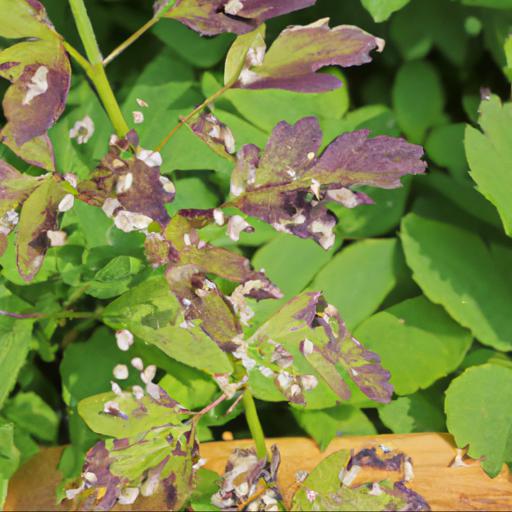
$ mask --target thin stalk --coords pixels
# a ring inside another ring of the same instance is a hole
[[[97,43],[93,28],[91,23],[83,0],[69,0],[72,13],[90,65],[90,71],[88,74],[94,85],[118,136],[123,137],[130,130],[126,122],[110,85],[103,66],[103,61],[101,53]],[[71,53],[74,58],[76,56]]]
[[[247,423],[256,446],[256,451],[258,458],[262,459],[269,456],[266,447],[264,434],[258,415],[255,403],[252,395],[250,391],[246,389],[243,396],[243,402],[245,411],[245,415]]]
[[[88,60],[77,50],[70,44],[64,40],[63,44],[66,50],[80,66],[86,73],[89,77],[91,76],[92,68]]]
[[[191,119],[219,98],[237,82],[238,78],[237,76],[236,79],[232,80],[225,85],[209,97],[185,117],[180,120],[180,121],[166,136],[155,149],[156,152],[160,152],[178,130]]]
[[[96,312],[84,312],[66,311],[62,311],[54,313],[33,313],[21,314],[7,311],[3,310],[0,310],[0,316],[5,316],[18,319],[81,319],[98,318],[100,315]]]
[[[159,21],[160,17],[153,17],[148,21],[134,33],[112,51],[103,61],[103,65],[106,66],[123,52],[127,48],[142,36],[146,32],[150,29]]]

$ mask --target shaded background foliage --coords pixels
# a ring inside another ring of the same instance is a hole
[[[306,115],[317,115],[325,135],[324,146],[341,132],[368,127],[374,134],[400,135],[425,146],[430,175],[406,180],[403,189],[369,191],[377,205],[338,210],[337,245],[326,252],[311,241],[277,233],[260,223],[255,234],[243,233],[237,245],[219,229],[210,229],[209,240],[251,257],[254,268],[263,268],[289,299],[304,289],[321,289],[340,310],[350,330],[370,348],[381,355],[385,367],[391,370],[396,396],[390,404],[380,407],[356,392],[348,403],[328,410],[302,411],[283,403],[258,403],[268,437],[310,434],[323,448],[335,435],[447,430],[443,396],[451,380],[470,367],[486,363],[512,368],[506,353],[512,346],[512,336],[498,332],[503,316],[490,328],[497,336],[478,335],[478,318],[465,318],[464,300],[476,297],[477,309],[511,310],[510,292],[485,285],[480,292],[465,287],[464,276],[473,274],[486,283],[505,282],[509,287],[512,249],[494,207],[478,194],[469,175],[463,141],[466,122],[476,126],[482,87],[505,99],[510,96],[503,45],[512,28],[512,3],[505,1],[412,0],[382,23],[375,23],[366,8],[377,2],[319,0],[314,7],[269,21],[267,31],[270,40],[289,24],[304,24],[323,17],[331,17],[331,25],[354,24],[386,40],[386,49],[367,66],[332,72],[343,78],[344,87],[331,93],[304,95],[282,91],[230,91],[214,105],[214,114],[233,129],[238,148],[245,143],[264,144],[277,121],[295,122]],[[51,320],[41,323],[18,363],[28,354],[13,393],[0,411],[0,421],[14,423],[14,440],[22,462],[36,452],[38,444],[72,443],[60,465],[65,477],[79,473],[84,452],[98,438],[77,415],[77,401],[110,388],[112,366],[130,360],[116,349],[111,331],[92,320],[61,323]],[[77,296],[76,309],[97,310],[148,276],[141,268],[142,235],[111,230],[111,222],[101,212],[78,203],[62,222],[70,238],[66,247],[50,249],[42,270],[33,284],[25,285],[16,272],[12,245],[0,259],[2,308],[15,310],[23,300],[41,312],[53,312],[75,299],[70,292],[88,284],[87,294]],[[108,66],[108,73],[129,120],[139,97],[148,102],[144,123],[137,126],[144,147],[154,147],[177,120],[217,89],[222,80],[224,56],[235,36],[227,34],[205,39],[174,21],[163,20],[147,35]],[[177,199],[168,207],[171,214],[182,208],[213,208],[222,202],[228,192],[231,167],[184,128],[164,147],[162,172],[172,178],[177,188]],[[80,73],[75,73],[66,113],[49,133],[55,145],[58,168],[88,177],[91,165],[106,153],[111,126],[90,86]],[[120,0],[91,0],[87,1],[101,48],[106,55],[151,16],[151,2]],[[160,366],[161,386],[190,407],[202,407],[214,393],[216,386],[198,372],[167,358],[155,348],[137,344],[136,353]],[[212,412],[199,436],[204,440],[217,439],[228,429],[237,439],[250,435],[237,409],[227,418]],[[43,1],[57,30],[76,46],[80,46],[66,3],[60,0]],[[78,146],[67,137],[70,127],[88,114],[97,128],[89,143]],[[279,307],[282,301],[266,301],[255,305],[258,325]],[[29,174],[37,174],[1,145],[0,156]],[[16,327],[11,319],[0,319],[1,332],[30,328],[30,321]],[[486,467],[493,473],[499,460],[512,461],[512,453],[503,453]],[[472,412],[454,411],[451,431],[460,432],[457,416]],[[438,284],[430,274],[439,267],[442,276]],[[465,267],[465,275],[452,272],[452,265]],[[492,250],[479,258],[481,244]],[[443,283],[455,290],[450,296]],[[0,83],[2,96],[8,83]],[[110,263],[114,273],[103,270]],[[221,283],[229,293],[230,283]]]

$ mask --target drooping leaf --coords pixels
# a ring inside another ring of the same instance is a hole
[[[355,332],[356,337],[362,341],[367,347],[379,354],[385,367],[391,371],[391,381],[398,395],[407,395],[415,392],[420,388],[424,389],[456,369],[462,361],[472,342],[472,334],[454,322],[442,308],[431,303],[421,296],[403,302],[376,314],[361,324]]]
[[[316,93],[328,91],[340,87],[342,82],[330,74],[316,73],[321,68],[332,65],[346,67],[365,64],[371,61],[369,54],[374,49],[383,50],[384,42],[356,27],[344,25],[329,29],[328,19],[323,19],[306,26],[293,26],[286,29],[279,35],[267,52],[263,37],[255,37],[247,54],[246,61],[235,87],[255,89],[282,89],[300,92]]]
[[[194,0],[177,0],[173,7],[164,14],[165,17],[177,20],[203,35],[215,35],[225,32],[231,32],[242,34],[252,30],[268,19],[301,9],[314,4],[317,0]],[[155,7],[159,8],[159,2],[156,2]]]
[[[424,171],[425,163],[421,160],[422,148],[383,135],[368,140],[368,130],[363,130],[341,135],[330,144],[321,155],[317,157],[322,135],[317,119],[305,118],[293,125],[283,122],[276,126],[264,151],[253,145],[245,145],[237,155],[237,165],[231,178],[231,191],[234,197],[228,204],[236,206],[246,214],[257,217],[274,226],[277,230],[291,233],[302,238],[312,238],[325,248],[331,247],[334,242],[335,217],[326,209],[325,203],[333,201],[350,208],[371,202],[367,195],[352,191],[349,187],[356,185],[368,185],[384,188],[395,188],[400,186],[400,178],[406,174],[416,174]]]
[[[25,281],[31,281],[40,269],[44,259],[46,252],[50,245],[50,240],[47,232],[56,230],[59,210],[59,206],[66,195],[61,179],[56,175],[48,175],[30,195],[23,204],[20,215],[16,240],[17,264],[20,274]]]
[[[468,455],[474,458],[484,457],[481,464],[485,471],[492,477],[496,476],[502,468],[504,462],[512,462],[512,369],[492,364],[485,364],[480,366],[469,368],[461,375],[452,381],[446,393],[445,408],[447,416],[447,423],[448,429],[453,435],[458,446],[462,448],[469,445]]]
[[[423,217],[415,213],[410,213],[403,219],[401,237],[407,263],[413,272],[413,277],[425,294],[432,302],[442,305],[457,322],[470,329],[476,338],[482,343],[500,350],[510,350],[512,341],[512,327],[508,319],[509,306],[512,302],[512,292],[508,283],[495,263],[493,257],[485,243],[477,235],[462,228],[444,222]]]
[[[484,133],[470,126],[466,126],[465,139],[465,147],[471,174],[477,185],[477,190],[487,198],[498,210],[506,233],[512,237],[512,210],[507,192],[512,185],[510,174],[510,169],[512,165],[512,103],[502,104],[498,97],[493,96],[488,100],[484,100],[480,106],[480,112],[479,123]]]
[[[373,400],[386,403],[390,400],[393,389],[389,382],[390,375],[380,364],[380,359],[376,354],[365,349],[347,330],[336,309],[324,301],[320,293],[306,292],[291,300],[276,314],[255,332],[248,341],[248,346],[242,360],[249,371],[250,384],[254,394],[268,400],[281,400],[286,399],[292,403],[317,408],[333,406],[339,400],[349,400],[351,393],[345,380],[347,374],[361,390],[365,394]]]

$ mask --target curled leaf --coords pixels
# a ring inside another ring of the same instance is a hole
[[[251,42],[251,47],[247,52],[244,66],[235,87],[255,89],[263,89],[274,88],[309,93],[323,92],[338,88],[342,85],[339,79],[329,74],[316,72],[324,67],[335,65],[346,67],[365,64],[371,61],[370,52],[376,49],[381,52],[384,46],[384,41],[354,26],[343,25],[329,29],[329,19],[325,18],[305,26],[292,26],[282,31],[267,52],[263,37],[255,37]]]
[[[239,34],[249,32],[268,19],[283,15],[315,4],[316,0],[177,0],[172,8],[163,15],[168,18],[176,19],[193,30],[204,35],[215,35],[226,32],[233,32]],[[155,6],[157,9],[161,7],[158,1]]]
[[[291,233],[302,238],[312,238],[326,249],[333,245],[336,217],[326,209],[326,203],[334,201],[348,208],[371,203],[371,199],[363,193],[352,191],[350,187],[357,185],[369,185],[381,188],[395,188],[401,186],[400,178],[407,174],[416,174],[424,172],[426,165],[421,159],[423,148],[408,143],[402,139],[380,136],[370,139],[368,129],[344,134],[336,139],[318,156],[322,135],[317,119],[308,116],[292,125],[282,121],[275,127],[264,150],[252,145],[243,146],[237,156],[237,165],[231,178],[231,192],[234,197],[229,204],[237,207],[245,213],[259,218],[272,225],[276,230]]]

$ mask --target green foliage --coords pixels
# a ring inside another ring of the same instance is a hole
[[[485,364],[480,366],[469,368],[452,382],[446,393],[445,409],[447,416],[447,426],[454,436],[458,445],[463,446],[469,445],[468,454],[474,458],[485,457],[481,465],[490,476],[496,476],[500,471],[504,462],[512,462],[512,441],[510,428],[512,415],[512,369],[492,364]]]
[[[258,465],[256,453],[235,454],[224,479],[200,467],[197,441],[218,440],[225,429],[240,438],[253,434],[259,457],[264,453],[264,438],[304,432],[323,450],[337,436],[447,431],[494,477],[511,458],[512,270],[511,148],[512,4],[510,0],[399,0],[215,2],[187,0],[150,2],[86,0],[94,37],[81,0],[72,0],[73,13],[58,0],[0,0],[0,69],[2,104],[0,142],[0,509],[6,499],[9,477],[43,445],[67,445],[59,465],[63,477],[58,497],[75,497],[74,509],[110,508],[163,488],[170,509],[216,510],[239,463],[245,474]],[[326,457],[296,489],[294,510],[397,510],[422,501],[402,482],[372,482],[353,488],[342,483],[351,454],[340,452]],[[268,491],[251,503],[255,507],[275,498],[276,452],[261,466]],[[143,31],[126,48],[117,46],[146,22]],[[232,507],[252,498],[237,490]],[[109,65],[102,69],[95,38]],[[259,409],[270,422],[260,427],[256,413]],[[247,408],[247,422],[237,418]]]

